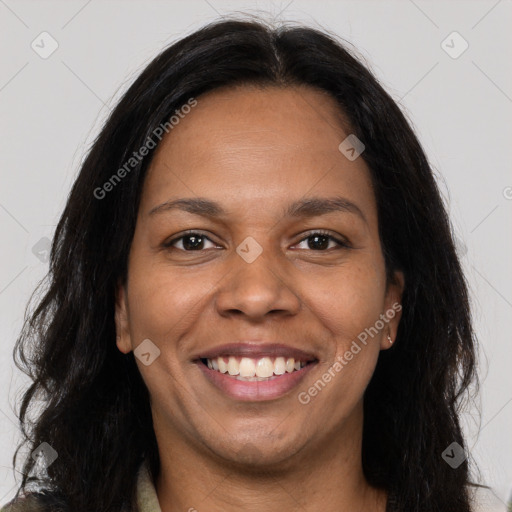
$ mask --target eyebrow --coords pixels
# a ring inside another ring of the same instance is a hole
[[[356,214],[367,224],[367,220],[362,211],[356,204],[340,196],[326,198],[320,197],[312,197],[301,199],[292,203],[286,207],[282,213],[282,217],[290,217],[294,218],[319,216],[335,212],[342,212]],[[226,211],[220,204],[205,198],[182,198],[174,200],[170,200],[156,206],[149,211],[149,215],[166,212],[177,209],[193,214],[206,217],[218,218],[227,215]]]

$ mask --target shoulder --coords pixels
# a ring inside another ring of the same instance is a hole
[[[40,501],[40,500],[33,496],[29,496],[24,498],[20,498],[10,502],[0,509],[0,512],[43,512],[43,506]]]
[[[472,498],[473,512],[502,512],[504,505],[502,501],[497,496],[491,487],[485,486],[470,486],[470,494]]]
[[[0,512],[64,512],[66,508],[62,506],[62,502],[58,499],[50,494],[44,493],[32,493],[27,496],[18,498],[12,501],[0,508]]]
[[[69,512],[69,507],[58,493],[48,490],[37,492],[32,492],[24,496],[19,497],[4,505],[0,505],[0,512]],[[137,494],[137,505],[140,510],[146,512],[159,512],[161,511],[155,489],[150,475],[149,468],[145,463],[139,469],[138,473],[136,490]]]

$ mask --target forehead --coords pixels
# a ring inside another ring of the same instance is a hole
[[[236,208],[281,202],[287,197],[293,201],[305,195],[345,194],[354,200],[368,203],[374,201],[369,171],[362,157],[350,162],[337,147],[351,133],[335,100],[325,93],[306,87],[265,87],[246,86],[213,91],[197,98],[197,105],[176,124],[160,143],[146,177],[141,203],[144,208],[151,208],[171,197],[207,196],[220,202],[228,202]]]

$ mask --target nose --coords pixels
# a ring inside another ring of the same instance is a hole
[[[269,256],[264,256],[265,250],[256,260],[249,263],[245,261],[237,254],[233,255],[235,268],[223,279],[216,296],[216,309],[221,316],[237,315],[244,315],[253,320],[261,319],[269,313],[285,315],[295,315],[301,310],[301,302],[298,294],[294,291],[290,276],[283,272],[282,266]]]

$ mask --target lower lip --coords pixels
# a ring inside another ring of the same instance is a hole
[[[271,380],[265,381],[242,381],[223,373],[209,368],[199,360],[197,364],[208,380],[227,395],[234,399],[244,401],[260,401],[276,399],[281,397],[288,393],[302,381],[306,376],[316,365],[316,361],[308,364],[299,370],[290,373],[286,373]]]

